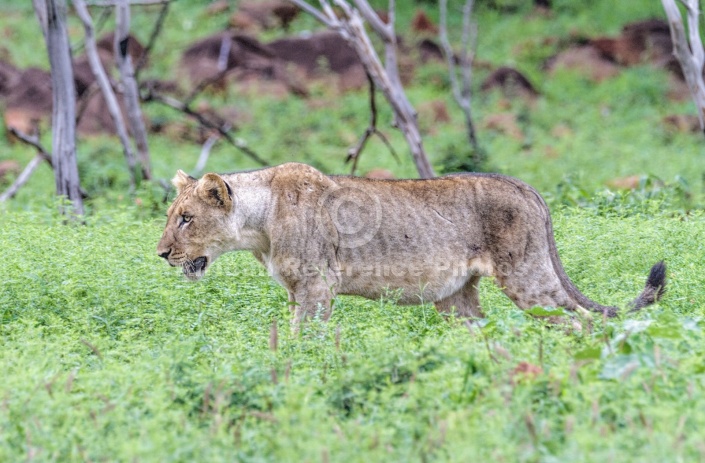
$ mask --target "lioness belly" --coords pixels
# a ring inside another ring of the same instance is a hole
[[[476,275],[492,275],[491,264],[486,258],[478,257],[470,259],[442,258],[427,260],[412,259],[405,261],[377,260],[361,265],[347,265],[341,262],[339,294],[355,295],[373,299],[384,297],[391,298],[400,304],[417,304],[438,301],[451,295],[463,288],[470,278]]]

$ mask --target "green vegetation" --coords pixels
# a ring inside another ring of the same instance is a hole
[[[469,331],[462,323],[440,317],[432,306],[400,307],[388,300],[374,301],[340,297],[330,323],[310,322],[299,339],[289,335],[286,296],[249,254],[229,254],[218,260],[203,281],[193,285],[154,257],[154,243],[161,230],[161,221],[134,221],[131,210],[96,216],[85,226],[68,227],[53,219],[25,213],[9,214],[0,230],[5,269],[0,294],[0,363],[3,373],[0,414],[0,460],[181,461],[467,461],[694,461],[703,457],[701,428],[705,425],[703,299],[701,276],[705,271],[704,216],[636,215],[617,220],[580,209],[567,209],[556,216],[557,237],[568,272],[585,293],[603,302],[624,304],[640,291],[649,266],[659,257],[670,263],[670,292],[662,304],[616,320],[583,322],[583,330],[551,326],[520,311],[488,281],[481,288],[487,318]],[[270,328],[274,320],[279,328],[277,351],[270,350]]]
[[[487,317],[471,327],[439,315],[431,305],[397,307],[392,295],[378,302],[340,296],[329,324],[313,320],[298,339],[290,335],[286,294],[251,256],[244,253],[221,256],[201,282],[190,283],[154,255],[166,208],[163,187],[145,182],[132,194],[117,140],[101,136],[79,142],[79,161],[90,212],[83,225],[65,225],[56,215],[51,171],[43,165],[3,212],[0,240],[4,260],[0,293],[0,461],[531,461],[695,461],[705,459],[705,324],[705,217],[703,213],[703,139],[697,134],[673,133],[661,125],[664,115],[693,113],[691,101],[669,101],[667,74],[645,66],[622,69],[618,76],[596,85],[574,71],[545,75],[541,62],[556,51],[555,38],[617,34],[626,22],[662,15],[659,2],[599,0],[585,3],[555,0],[553,16],[535,14],[525,1],[501,0],[513,12],[499,14],[480,3],[478,59],[495,65],[513,65],[527,75],[542,94],[532,105],[478,92],[473,104],[489,169],[518,177],[536,186],[551,204],[559,252],[569,276],[588,297],[622,307],[641,290],[650,265],[663,258],[669,267],[669,291],[661,304],[612,320],[572,320],[557,326],[518,310],[489,280],[482,283],[481,296]],[[240,112],[238,135],[270,162],[304,161],[333,174],[349,171],[342,161],[369,121],[365,91],[339,95],[321,84],[308,99],[271,97],[230,89],[226,95],[205,95],[200,101]],[[416,107],[437,99],[449,106],[451,123],[436,123],[422,109],[420,120],[431,161],[439,168],[449,155],[468,155],[462,117],[452,100],[442,64],[418,68],[407,93]],[[221,29],[227,20],[203,15],[203,4],[175,1],[145,77],[175,77],[179,54],[192,40]],[[0,29],[9,58],[19,66],[47,66],[41,36],[29,5],[0,5]],[[389,127],[390,112],[380,100],[380,124],[402,159],[399,164],[375,138],[361,157],[360,171],[386,167],[400,177],[416,175],[402,136]],[[154,134],[150,139],[156,178],[168,178],[195,165],[201,145]],[[214,148],[207,170],[228,171],[254,167],[242,154],[221,143]],[[503,112],[517,113],[525,137],[521,141],[482,126],[486,116]],[[25,145],[7,143],[0,128],[0,159],[28,160],[35,154]],[[630,193],[610,191],[605,181],[629,175],[642,175],[640,188]],[[133,27],[144,42],[157,10],[135,8]],[[437,16],[430,2],[399,6],[399,30],[404,32],[417,7]],[[178,121],[182,117],[166,108],[146,105],[151,120]],[[309,17],[293,23],[296,31],[316,27]],[[83,32],[75,22],[71,35],[77,42]],[[271,332],[276,321],[278,339],[273,350]],[[476,87],[488,73],[477,69]],[[284,33],[268,31],[267,39]]]

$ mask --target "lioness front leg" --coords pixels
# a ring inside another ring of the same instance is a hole
[[[299,283],[296,290],[292,293],[294,300],[289,302],[294,302],[294,315],[292,321],[292,332],[298,335],[302,322],[307,318],[312,318],[320,315],[322,320],[326,321],[330,318],[332,311],[332,300],[335,295],[329,287],[322,282],[312,282],[308,284],[304,283]]]

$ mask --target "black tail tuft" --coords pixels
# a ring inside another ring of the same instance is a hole
[[[666,291],[666,266],[664,262],[660,261],[651,268],[644,290],[632,303],[633,310],[638,310],[654,303],[662,298]]]
[[[666,291],[666,266],[664,262],[660,261],[653,266],[647,279],[646,286],[653,288],[658,288],[658,292],[656,294],[656,300],[658,300],[663,296]]]

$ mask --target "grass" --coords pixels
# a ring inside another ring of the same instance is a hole
[[[705,221],[702,215],[636,214],[617,220],[589,210],[569,208],[556,215],[557,240],[567,271],[585,294],[602,302],[624,305],[641,289],[649,265],[662,258],[670,265],[669,292],[663,303],[622,319],[594,322],[580,331],[551,327],[517,309],[489,281],[482,285],[481,296],[487,315],[473,330],[438,315],[432,306],[398,307],[390,300],[371,301],[341,296],[330,323],[310,322],[301,338],[291,338],[285,294],[248,253],[230,254],[217,261],[202,282],[190,283],[154,256],[162,221],[136,221],[131,211],[97,214],[84,226],[65,226],[56,218],[25,213],[10,214],[0,229],[5,275],[0,291],[0,367],[5,375],[0,392],[0,461],[71,461],[428,461],[603,461],[692,461],[703,457],[702,427],[705,423],[703,385],[703,292],[699,277],[703,273]],[[269,348],[272,321],[279,327],[276,351]]]
[[[487,316],[469,331],[461,322],[439,316],[431,305],[398,307],[391,296],[377,301],[340,297],[330,323],[310,322],[299,339],[290,335],[286,294],[247,253],[223,255],[201,283],[189,283],[154,255],[166,208],[164,189],[146,182],[130,193],[120,146],[110,136],[78,140],[82,185],[90,195],[85,225],[64,225],[55,212],[52,171],[42,165],[14,200],[4,206],[0,237],[4,267],[0,303],[0,461],[649,461],[693,461],[705,459],[704,335],[705,295],[700,276],[705,272],[702,136],[669,132],[660,122],[668,114],[694,113],[691,103],[667,99],[667,74],[647,67],[624,68],[618,77],[596,84],[571,71],[545,76],[542,61],[556,52],[554,38],[618,34],[623,23],[663,15],[659,2],[597,0],[587,5],[555,0],[553,16],[536,15],[523,1],[499,0],[516,11],[502,14],[478,4],[478,61],[515,66],[526,74],[542,93],[533,105],[478,91],[473,102],[481,142],[489,157],[486,169],[514,175],[536,186],[546,197],[553,211],[559,250],[568,273],[583,293],[600,302],[625,306],[641,289],[650,265],[663,258],[669,266],[669,292],[661,304],[616,320],[583,322],[583,330],[554,327],[517,309],[490,281],[483,281],[480,294]],[[314,85],[311,97],[279,99],[230,89],[226,95],[206,95],[198,102],[240,113],[238,135],[270,162],[304,161],[332,174],[349,171],[342,161],[369,121],[366,91],[342,94]],[[434,167],[441,168],[447,156],[467,156],[463,119],[451,99],[445,68],[438,64],[417,68],[407,93],[417,109],[426,147]],[[221,29],[226,20],[203,15],[204,2],[174,2],[145,78],[177,78],[178,56],[189,42]],[[10,58],[18,65],[46,67],[45,46],[29,5],[1,5],[0,27]],[[391,112],[379,99],[379,122],[402,160],[398,164],[378,140],[372,139],[360,162],[360,172],[381,166],[404,178],[416,176],[403,137],[389,126]],[[201,145],[154,134],[149,139],[157,179],[195,165]],[[214,148],[206,169],[226,172],[255,166],[240,153],[221,143]],[[520,141],[482,126],[488,116],[502,112],[516,114],[525,137]],[[405,32],[417,7],[437,17],[429,2],[398,4],[398,28],[411,43],[418,38]],[[0,128],[0,158],[27,162],[35,154],[25,146],[6,142]],[[633,193],[609,191],[604,182],[627,175],[642,175],[642,185]],[[157,9],[136,8],[132,26],[145,42]],[[450,108],[451,122],[437,124],[423,105],[437,99]],[[163,107],[143,107],[151,120],[182,121],[180,116]],[[304,17],[293,25],[297,31],[315,28],[313,20]],[[72,42],[80,42],[81,25],[71,20]],[[278,327],[276,349],[270,348],[272,322]],[[475,88],[489,71],[477,69]],[[49,130],[43,133],[44,146],[51,146]],[[456,32],[460,15],[449,15]]]

